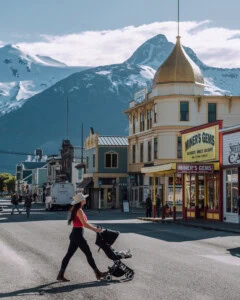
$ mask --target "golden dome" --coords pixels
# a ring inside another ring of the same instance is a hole
[[[204,84],[204,80],[200,70],[198,66],[192,61],[186,53],[182,46],[180,42],[180,36],[177,36],[176,44],[173,50],[169,56],[165,61],[158,69],[154,77],[153,82],[153,87],[158,84],[173,83],[195,83]]]

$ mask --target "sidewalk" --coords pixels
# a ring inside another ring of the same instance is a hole
[[[162,220],[162,218],[154,218],[138,217],[138,219],[148,221],[165,223],[173,223],[173,222],[178,225],[188,226],[198,228],[209,230],[221,231],[233,233],[240,234],[240,224],[230,223],[221,222],[217,221],[201,220],[191,219],[193,220],[187,220],[186,222],[181,218],[183,217],[177,217],[176,221],[174,222],[172,217],[166,218]]]

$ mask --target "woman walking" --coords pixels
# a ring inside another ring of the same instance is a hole
[[[68,250],[65,256],[62,261],[61,268],[57,277],[57,280],[67,282],[65,281],[69,281],[64,275],[65,271],[70,260],[76,251],[78,246],[86,256],[88,262],[91,267],[95,273],[97,280],[99,280],[104,277],[109,273],[107,272],[100,272],[96,265],[89,247],[88,244],[83,235],[84,231],[84,227],[89,229],[95,232],[101,232],[102,229],[95,227],[88,223],[87,218],[82,208],[85,203],[88,196],[80,193],[73,197],[74,201],[72,203],[72,207],[70,211],[70,216],[68,220],[68,226],[73,222],[73,227],[72,231],[70,235],[70,242]]]

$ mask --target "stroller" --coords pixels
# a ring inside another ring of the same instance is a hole
[[[116,251],[111,247],[118,237],[120,233],[121,232],[113,231],[108,229],[104,229],[101,233],[97,233],[97,236],[95,244],[100,247],[99,248],[99,252],[101,248],[105,253],[106,255],[109,259],[113,260],[114,263],[112,267],[108,267],[109,271],[108,275],[104,278],[107,282],[112,280],[112,276],[116,277],[120,277],[124,275],[127,279],[132,280],[134,277],[134,271],[123,263],[122,264],[121,259],[125,259],[133,257],[130,251],[131,250],[125,251]]]

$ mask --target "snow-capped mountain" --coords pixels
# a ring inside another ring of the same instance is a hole
[[[36,148],[42,148],[46,154],[58,153],[62,139],[66,137],[66,102],[68,96],[69,102],[69,136],[73,144],[80,145],[81,122],[84,126],[84,135],[87,136],[90,126],[101,134],[116,135],[127,135],[128,119],[122,112],[128,108],[129,101],[133,99],[134,93],[147,86],[150,91],[153,77],[157,68],[168,56],[174,45],[168,42],[164,36],[159,35],[146,42],[136,50],[134,54],[124,63],[94,68],[75,73],[63,79],[44,91],[31,97],[22,107],[0,118],[0,133],[4,148],[10,151],[14,149],[23,152],[31,152]],[[222,69],[205,66],[191,49],[186,48],[187,54],[200,66],[205,78],[206,85],[205,93],[226,94],[230,93],[234,95],[240,94],[240,69]],[[14,164],[19,161],[20,157],[9,156],[6,161],[6,156],[0,154],[1,170],[14,170]]]
[[[211,67],[204,64],[197,56],[191,48],[184,47],[185,50],[190,57],[200,68],[204,77],[205,83],[205,94],[226,95],[240,95],[240,68],[232,69]],[[133,64],[143,65],[148,66],[152,68],[156,71],[160,65],[164,62],[171,52],[174,46],[174,44],[168,41],[164,35],[159,34],[145,42],[144,44],[140,46],[126,62]],[[181,40],[182,44],[184,43],[184,39]]]
[[[31,56],[23,52],[17,46],[7,45],[0,48],[0,116],[20,107],[24,104],[27,99],[51,86],[51,85],[71,74],[86,68],[80,67],[69,67],[64,64],[49,57],[41,56]]]

